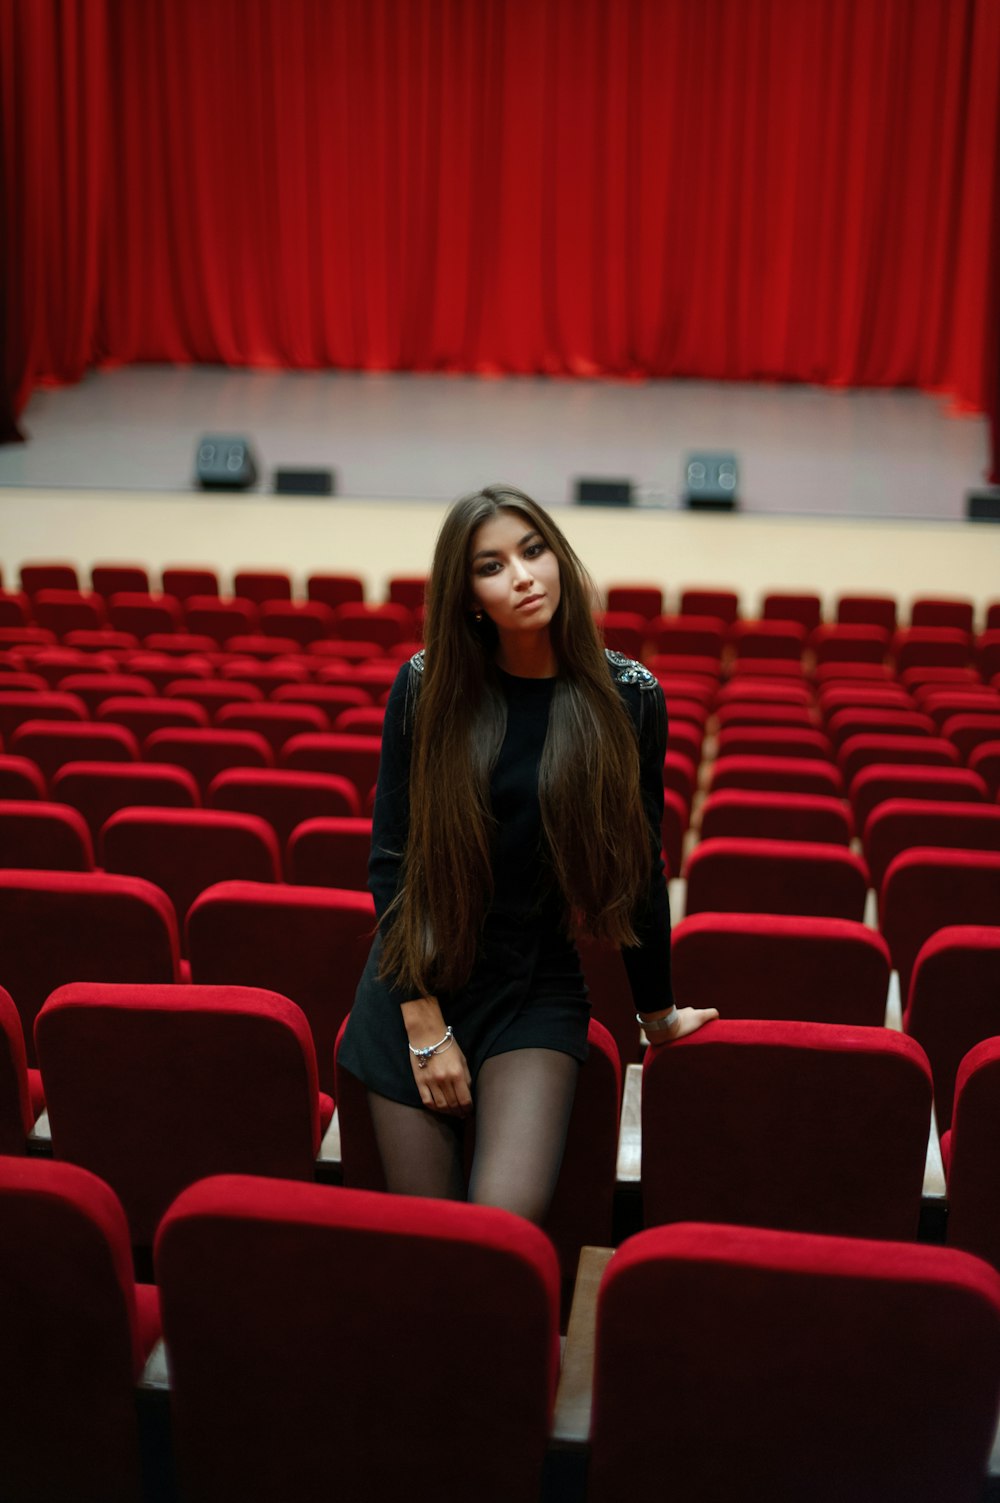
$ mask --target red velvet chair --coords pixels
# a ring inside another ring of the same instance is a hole
[[[19,571],[20,589],[30,597],[44,589],[79,590],[79,579],[76,567],[71,564],[49,562],[23,563]]]
[[[763,597],[761,612],[761,619],[769,621],[788,621],[797,622],[808,632],[812,631],[820,624],[822,609],[820,596],[813,593],[770,592]]]
[[[67,763],[52,779],[50,790],[52,798],[69,804],[83,813],[96,843],[103,824],[112,814],[125,807],[144,805],[168,808],[194,808],[200,805],[200,796],[194,778],[184,768],[151,762],[119,765],[85,761]]]
[[[163,591],[185,602],[193,596],[219,596],[219,583],[216,571],[204,568],[168,567],[162,570],[161,578]]]
[[[873,624],[856,624],[832,623],[818,626],[810,635],[809,645],[818,666],[849,663],[882,664],[887,656],[890,634],[883,628]]]
[[[0,1210],[5,1234],[0,1239],[0,1322],[3,1328],[4,1360],[0,1372],[0,1469],[3,1497],[19,1502],[65,1499],[78,1503],[141,1503],[144,1498],[135,1384],[160,1333],[157,1291],[153,1286],[135,1285],[125,1217],[111,1189],[78,1166],[36,1159],[0,1158]]]
[[[359,576],[351,575],[321,574],[311,574],[307,581],[307,595],[309,600],[322,602],[335,609],[341,605],[349,603],[363,603],[365,596],[364,582]]]
[[[971,634],[974,626],[974,603],[970,600],[939,597],[921,597],[912,602],[910,614],[911,627],[943,627],[956,629]]]
[[[289,770],[235,768],[218,773],[209,788],[208,807],[257,814],[273,826],[283,850],[293,830],[306,819],[329,816],[360,816],[361,806],[358,791],[348,779],[326,774]]]
[[[801,659],[805,646],[806,630],[799,622],[784,620],[735,620],[730,627],[727,640],[738,658],[791,660],[797,662]]]
[[[48,995],[61,984],[96,979],[109,982],[175,982],[180,980],[177,926],[171,902],[163,892],[144,880],[98,873],[70,873],[47,871],[0,870],[0,984],[14,999],[22,1020],[26,1045],[33,1063],[33,1028],[35,1016]]]
[[[846,784],[850,788],[858,774],[865,768],[877,764],[889,764],[928,767],[955,767],[959,762],[957,751],[950,742],[942,738],[924,734],[913,735],[895,734],[857,734],[848,738],[839,749],[838,762]]]
[[[969,767],[975,776],[981,780],[989,795],[994,799],[1000,797],[1000,738],[993,740],[979,743],[972,751],[969,758]]]
[[[446,1415],[448,1466],[464,1494],[480,1503],[502,1503],[539,1496],[558,1361],[558,1275],[552,1247],[538,1228],[498,1209],[228,1176],[194,1186],[175,1203],[162,1222],[155,1249],[172,1375],[172,1424],[181,1490],[188,1503],[320,1497],[429,1498],[441,1490],[407,1444],[386,1443],[387,1372],[418,1374],[422,1415]],[[446,1310],[455,1341],[428,1342],[428,1310]]]
[[[0,799],[15,800],[44,800],[46,796],[46,784],[41,772],[33,761],[25,757],[9,755],[0,755]]]
[[[425,575],[400,576],[392,576],[388,583],[388,601],[394,604],[401,605],[412,612],[416,612],[424,608],[426,589],[429,578]]]
[[[594,612],[594,621],[605,646],[610,650],[619,652],[633,659],[641,659],[648,634],[647,623],[641,615],[630,611],[603,611]]]
[[[878,706],[860,706],[844,707],[832,713],[827,721],[827,730],[837,750],[841,749],[848,739],[856,735],[905,736],[935,735],[935,725],[929,716],[911,707],[901,708]]]
[[[32,597],[32,611],[36,624],[61,636],[72,630],[94,630],[102,628],[106,621],[106,608],[104,600],[98,595],[73,589],[50,589],[37,590]]]
[[[896,601],[893,597],[862,594],[845,594],[838,598],[836,610],[836,619],[838,623],[849,625],[874,625],[883,629],[889,637],[896,629],[897,613]]]
[[[313,704],[323,710],[330,724],[335,726],[336,718],[346,711],[360,709],[371,711],[371,698],[367,690],[325,683],[281,684],[273,690],[271,697],[274,703],[289,704]]]
[[[933,719],[939,733],[943,733],[943,726],[951,716],[963,714],[1000,713],[1000,693],[985,684],[977,688],[951,689],[929,684],[918,690],[916,696],[921,709]]]
[[[320,1097],[312,1037],[303,1012],[284,996],[253,987],[227,987],[71,984],[52,993],[36,1019],[35,1034],[55,1157],[83,1165],[109,1184],[122,1201],[134,1245],[150,1246],[159,1220],[177,1194],[193,1182],[216,1173],[242,1173],[311,1180],[322,1134],[334,1114],[332,1100]]]
[[[94,856],[90,833],[82,816],[75,810],[65,805],[34,800],[0,801],[0,867],[42,870],[91,871],[94,867]]]
[[[647,623],[660,615],[663,609],[663,591],[659,586],[627,585],[611,585],[607,591],[607,611],[624,611],[637,614]]]
[[[60,769],[72,762],[133,763],[139,760],[139,746],[134,733],[122,726],[84,721],[77,722],[49,721],[40,719],[25,721],[10,735],[6,743],[14,754],[29,758],[50,782]]]
[[[57,692],[44,692],[33,690],[7,690],[0,692],[0,732],[5,748],[9,748],[11,735],[23,722],[40,720],[68,722],[88,720],[87,710],[83,701],[76,696]]]
[[[798,698],[793,701],[771,699],[769,689],[767,696],[745,692],[742,684],[731,681],[727,687],[732,691],[724,700],[720,698],[717,714],[720,731],[738,728],[757,727],[771,729],[816,729],[817,718],[808,701]]]
[[[294,829],[288,840],[286,859],[287,880],[295,885],[322,886],[349,890],[368,891],[368,863],[371,847],[372,820],[360,817],[328,817],[306,820]]]
[[[987,798],[987,785],[976,772],[954,766],[936,766],[877,763],[867,766],[856,774],[851,784],[850,793],[857,828],[862,832],[873,809],[886,800],[895,798],[918,799],[936,802],[985,802]]]
[[[965,713],[952,715],[944,723],[941,733],[955,745],[963,761],[968,763],[974,750],[980,745],[1000,740],[1000,699],[995,710],[990,713]]]
[[[880,928],[889,945],[895,968],[899,973],[902,996],[908,997],[913,967],[922,945],[938,930],[953,925],[996,925],[1000,914],[1000,853],[916,847],[903,852],[891,862],[882,884],[879,905]]]
[[[558,1184],[544,1228],[556,1247],[564,1280],[571,1281],[576,1274],[581,1248],[586,1245],[608,1246],[612,1239],[612,1220],[622,1083],[620,1055],[611,1032],[593,1017],[588,1026],[589,1055],[580,1072]],[[363,1083],[341,1066],[337,1057],[335,1085],[345,1186],[359,1189],[385,1191],[385,1182]],[[472,1115],[466,1129],[466,1165],[470,1166],[474,1147],[475,1119]],[[337,1056],[347,1020],[339,1028],[336,1044]]]
[[[292,600],[292,586],[290,576],[284,571],[254,571],[244,570],[233,574],[233,593],[234,597],[253,601],[257,606],[269,601],[287,602]]]
[[[717,740],[717,759],[734,755],[757,756],[774,756],[832,763],[833,751],[830,741],[824,732],[808,726],[769,726],[736,724],[720,730]]]
[[[916,1236],[931,1110],[931,1071],[916,1041],[883,1028],[838,1026],[800,1021],[750,1021],[721,1019],[678,1043],[647,1051],[642,1088],[642,1193],[646,1225],[697,1219],[841,1235],[907,1239]]]
[[[907,669],[919,667],[965,667],[970,663],[972,652],[972,633],[951,627],[914,627],[897,631],[893,641],[893,651],[897,676],[901,676]]]
[[[230,704],[219,706],[214,721],[219,728],[251,730],[263,736],[269,742],[277,759],[288,740],[304,733],[329,732],[329,720],[324,710],[315,704],[300,704],[265,702],[258,704]]]
[[[713,617],[721,621],[727,626],[731,625],[739,616],[739,597],[735,592],[722,589],[695,587],[683,589],[680,595],[680,614],[684,616],[699,616]]]
[[[16,1007],[8,992],[0,987],[0,1155],[21,1157],[25,1154],[27,1140],[37,1118],[45,1107],[40,1071],[28,1068],[22,1024]]]
[[[399,642],[412,639],[414,632],[413,613],[403,606],[389,602],[376,606],[347,602],[335,608],[335,626],[332,635],[343,638],[375,642],[384,650],[392,648]]]
[[[313,1031],[321,1088],[332,1092],[335,1042],[340,1025],[350,1008],[368,955],[375,926],[374,905],[370,894],[324,888],[230,881],[206,890],[191,907],[187,921],[192,981],[205,985],[260,985],[292,999],[304,1012]]]
[[[859,921],[863,919],[869,877],[863,860],[853,852],[834,845],[799,841],[761,840],[724,837],[702,842],[692,851],[687,864],[686,914],[709,911],[784,914],[834,917]]]
[[[738,789],[770,793],[791,793],[843,798],[843,783],[840,771],[832,764],[806,758],[757,755],[729,755],[716,761],[713,766],[709,786],[712,794],[727,789]]]
[[[258,705],[264,701],[264,691],[254,684],[229,678],[190,679],[175,672],[173,680],[165,685],[164,696],[169,699],[177,698],[203,706],[213,718],[222,706],[234,704],[249,704]]]
[[[864,848],[874,887],[880,889],[891,861],[903,851],[917,846],[1000,852],[1000,807],[979,803],[938,802],[904,799],[890,799],[879,804],[871,813],[864,828]]]
[[[381,739],[384,725],[385,708],[368,706],[341,709],[332,723],[335,733],[363,736],[375,736]]]
[[[940,929],[922,944],[914,965],[902,1027],[921,1044],[927,1054],[933,1072],[935,1112],[938,1128],[942,1134],[951,1126],[956,1078],[964,1056],[983,1040],[1000,1034],[1000,927],[957,924]]]
[[[749,913],[706,912],[687,917],[674,927],[672,942],[673,989],[679,1006],[717,1007],[724,1018],[782,1020],[879,1027],[884,1021],[891,962],[886,941],[859,922],[835,918]]]
[[[664,786],[679,796],[689,809],[697,783],[698,770],[696,764],[684,753],[667,750],[664,763]]]
[[[144,878],[166,893],[173,904],[181,935],[190,905],[207,888],[226,879],[276,883],[281,880],[281,853],[273,827],[257,816],[218,810],[149,808],[140,806],[121,809],[107,820],[98,839],[102,866],[107,872]]]
[[[833,682],[822,686],[819,692],[819,707],[826,723],[838,710],[857,708],[890,709],[909,710],[914,708],[914,699],[903,687],[895,683],[859,683],[853,684]]]
[[[209,788],[213,780],[220,772],[239,767],[260,769],[273,767],[274,757],[269,744],[255,732],[180,727],[152,731],[145,740],[143,751],[148,760],[186,768],[194,777],[203,800],[207,798]]]
[[[96,564],[91,569],[91,588],[107,600],[116,593],[125,592],[149,592],[150,586],[149,574],[145,566],[134,564]]]
[[[599,1290],[588,1503],[647,1503],[669,1497],[715,1503],[889,1503],[979,1503],[995,1423],[1000,1375],[1000,1281],[991,1269],[948,1248],[802,1235],[733,1226],[686,1224],[647,1231],[631,1239],[611,1260]],[[670,1414],[669,1444],[664,1429],[664,1405]]]
[[[314,641],[331,638],[335,633],[335,621],[333,609],[319,601],[288,601],[268,600],[261,605],[260,626],[264,635],[291,639],[301,651]]]
[[[726,836],[807,841],[849,846],[854,831],[849,808],[843,800],[829,795],[770,793],[734,788],[720,790],[707,796],[701,808],[700,834],[702,840]]]
[[[684,615],[658,615],[647,623],[646,634],[654,654],[668,662],[679,657],[692,657],[708,659],[716,666],[721,657],[725,643],[725,623],[715,616],[707,615],[699,616],[688,613]]]
[[[176,696],[151,696],[142,700],[134,698],[112,697],[103,702],[96,711],[95,718],[98,722],[115,724],[130,729],[140,742],[157,730],[185,728],[192,729],[207,729],[210,723],[209,713],[201,703]]]
[[[58,685],[59,692],[74,694],[86,704],[89,714],[94,717],[99,706],[107,699],[114,697],[148,697],[154,693],[154,686],[149,679],[137,673],[81,672],[72,672],[61,678]]]
[[[108,618],[113,629],[129,633],[142,641],[151,635],[183,631],[186,624],[182,602],[169,594],[154,595],[147,590],[143,592],[133,591],[119,591],[111,595],[108,604]]]
[[[215,596],[189,596],[184,603],[187,632],[210,638],[221,648],[228,639],[237,635],[245,635],[258,629],[259,612],[255,602],[247,599],[222,599]]]
[[[286,742],[279,755],[279,765],[286,770],[314,772],[345,778],[353,784],[361,799],[377,780],[381,751],[381,738],[377,736],[362,736],[327,731],[319,733],[297,734]]]
[[[963,1059],[956,1078],[953,1126],[942,1138],[942,1151],[947,1170],[948,1216],[948,1242],[1000,1268],[1000,1203],[996,1194],[1000,1167],[1000,1037],[991,1037],[977,1044]]]

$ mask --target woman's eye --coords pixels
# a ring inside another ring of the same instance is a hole
[[[528,546],[525,552],[525,556],[529,558],[533,558],[537,557],[546,550],[547,545],[543,542],[537,542]]]
[[[478,576],[483,577],[495,573],[500,567],[499,562],[494,560],[483,564],[476,571]]]

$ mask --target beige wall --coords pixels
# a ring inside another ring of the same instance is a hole
[[[67,559],[85,570],[98,561],[138,561],[155,570],[175,563],[215,566],[227,581],[238,566],[290,569],[300,589],[309,572],[361,573],[373,598],[379,598],[391,574],[425,572],[444,507],[426,502],[327,500],[198,494],[76,492],[6,489],[0,491],[0,554],[7,588],[16,585],[17,566],[26,559]],[[554,513],[599,584],[638,582],[660,583],[673,597],[683,584],[714,584],[739,590],[745,615],[754,613],[762,591],[772,588],[817,590],[829,608],[840,591],[894,593],[903,605],[922,592],[972,597],[981,610],[987,601],[1000,599],[1000,527],[990,524],[693,514],[681,512],[564,507]]]

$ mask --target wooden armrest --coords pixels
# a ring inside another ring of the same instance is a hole
[[[588,1443],[590,1427],[596,1324],[596,1306],[597,1294],[604,1271],[614,1252],[611,1248],[584,1247],[581,1251],[552,1424],[550,1444],[556,1448],[583,1451]]]

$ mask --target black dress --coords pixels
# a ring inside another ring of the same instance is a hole
[[[458,992],[438,998],[466,1058],[474,1081],[485,1058],[522,1047],[546,1047],[585,1060],[589,1007],[576,946],[566,934],[564,904],[551,879],[545,857],[538,793],[538,774],[556,679],[522,679],[497,671],[507,705],[507,730],[490,783],[491,806],[496,822],[493,863],[494,890],[472,974]],[[661,686],[643,666],[620,654],[607,652],[609,670],[637,732],[643,802],[650,828],[651,872],[649,891],[632,920],[641,944],[622,950],[637,1011],[652,1012],[671,1006],[669,908],[660,850],[667,721]],[[369,879],[379,923],[395,894],[408,830],[410,759],[413,709],[423,670],[422,652],[400,669],[387,704],[374,817]],[[421,1105],[412,1073],[400,1007],[413,994],[378,978],[381,942],[376,935],[341,1045],[340,1064],[379,1094],[413,1106]]]

